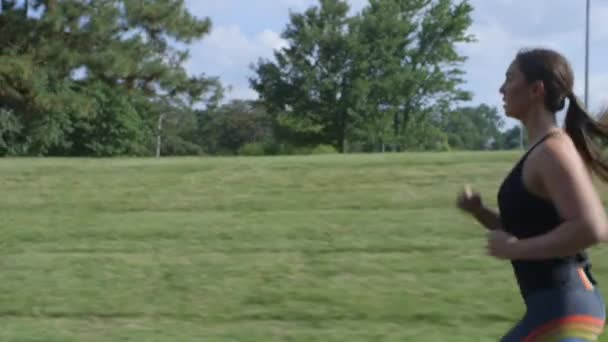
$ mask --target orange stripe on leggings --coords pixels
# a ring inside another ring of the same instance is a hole
[[[569,324],[561,325],[535,338],[535,341],[541,342],[552,342],[561,341],[564,339],[574,339],[579,342],[586,341],[597,341],[598,336],[602,333],[602,328],[596,325],[576,323],[571,323]]]
[[[539,337],[550,331],[563,325],[575,323],[582,323],[598,327],[598,330],[603,328],[604,324],[604,320],[592,316],[578,315],[574,315],[563,318],[554,320],[547,323],[532,332],[527,336],[523,340],[523,342],[534,342]]]
[[[587,290],[592,290],[593,288],[593,286],[589,280],[586,274],[582,268],[578,268],[577,270],[579,274],[579,276],[584,285]]]

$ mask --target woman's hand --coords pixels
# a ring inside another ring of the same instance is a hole
[[[480,211],[483,206],[481,196],[479,193],[473,191],[469,185],[465,185],[464,191],[459,194],[457,198],[457,205],[460,209],[465,211],[471,214],[473,214]]]
[[[487,240],[487,251],[489,255],[495,257],[499,259],[507,259],[512,260],[517,258],[517,252],[516,247],[518,240],[516,237],[504,231],[504,230],[497,229],[489,232]]]

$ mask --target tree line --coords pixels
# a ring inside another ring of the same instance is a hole
[[[458,53],[457,44],[474,44],[474,38],[466,32],[471,24],[472,6],[466,1],[440,0],[372,0],[358,13],[352,13],[345,0],[322,0],[301,13],[293,12],[282,34],[288,46],[275,51],[272,59],[261,59],[252,64],[249,82],[258,95],[258,100],[224,100],[225,88],[217,76],[188,74],[184,66],[189,56],[188,47],[212,32],[212,21],[208,18],[198,18],[188,11],[183,0],[0,0],[0,156],[65,156],[246,155],[345,152],[378,152],[416,150],[509,149],[519,146],[518,128],[504,130],[504,122],[495,108],[486,105],[466,106],[473,95],[461,88],[465,78],[462,65],[466,58]]]

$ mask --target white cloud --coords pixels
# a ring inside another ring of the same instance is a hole
[[[502,112],[502,101],[499,93],[499,89],[504,79],[504,73],[520,47],[532,45],[532,41],[524,37],[516,37],[496,21],[488,21],[484,24],[476,22],[469,31],[476,37],[477,42],[460,45],[459,50],[468,58],[464,65],[466,84],[462,86],[473,93],[473,105],[484,103],[497,107]],[[513,119],[506,118],[507,127],[510,127],[516,123]]]
[[[246,72],[250,63],[254,62],[260,57],[271,57],[274,49],[284,47],[287,43],[274,31],[267,29],[261,32],[253,38],[249,37],[241,31],[240,27],[235,25],[215,28],[207,38],[191,47],[191,57],[187,65],[188,70],[192,72],[198,72],[205,70],[210,74],[214,72],[227,70],[233,72],[237,70],[242,72]]]
[[[269,0],[277,3],[281,6],[296,11],[303,11],[312,6],[319,6],[319,0]],[[368,0],[349,0],[348,2],[350,6],[351,13],[360,11],[362,8],[368,4]]]
[[[315,4],[315,2],[310,0],[273,0],[277,2],[277,6],[278,5],[282,7],[285,7],[291,10],[302,11]]]
[[[234,88],[227,92],[225,100],[230,101],[228,100],[239,99],[244,99],[253,100],[258,98],[258,94],[252,89],[246,86],[240,86]]]
[[[288,47],[288,43],[285,39],[281,38],[279,34],[269,29],[265,29],[265,30],[258,34],[256,40],[262,44],[265,47],[271,50],[277,50]]]
[[[560,0],[491,0],[470,0],[474,7],[473,24],[469,31],[477,36],[478,42],[460,45],[458,50],[470,58],[464,65],[466,83],[464,88],[474,93],[473,105],[484,103],[496,106],[502,111],[500,95],[497,91],[503,80],[506,68],[519,49],[526,47],[547,47],[557,49],[569,59],[575,72],[576,92],[582,96],[584,87],[584,48],[585,10],[584,1]],[[187,0],[187,6],[198,17],[209,15],[213,23],[212,33],[191,48],[191,59],[186,66],[190,72],[218,76],[225,85],[230,85],[235,89],[227,94],[228,98],[255,98],[257,94],[249,87],[247,78],[253,75],[249,65],[256,62],[260,57],[273,58],[273,50],[286,47],[287,43],[279,34],[287,23],[289,10],[300,12],[313,5],[318,5],[318,0]],[[608,25],[604,25],[608,17],[608,1],[593,1],[591,17],[591,43],[590,92],[592,109],[608,103],[608,65],[603,63],[608,52]],[[351,13],[358,12],[367,4],[368,0],[350,0]],[[514,121],[506,119],[512,125]]]
[[[590,105],[589,107],[592,112],[597,112],[603,109],[608,108],[608,72],[603,74],[595,75],[591,75],[589,81],[589,99]]]
[[[351,14],[354,13],[360,12],[364,7],[368,5],[368,0],[349,0],[350,8],[351,6],[350,12]]]
[[[503,81],[506,68],[519,50],[528,47],[545,47],[557,50],[569,60],[575,73],[575,90],[577,94],[584,95],[584,35],[585,13],[584,3],[581,4],[566,0],[545,0],[525,1],[497,0],[489,2],[484,0],[473,0],[475,10],[473,16],[474,22],[469,31],[477,37],[477,43],[461,45],[459,49],[469,58],[465,65],[467,83],[464,88],[474,92],[473,104],[486,103],[496,106],[502,111],[500,96],[498,90]],[[602,49],[608,38],[608,26],[603,26],[599,21],[602,17],[608,19],[608,3],[593,4],[591,27],[592,35],[590,92],[592,109],[598,107],[601,101],[607,101],[605,97],[600,96],[601,89],[608,89],[608,85],[601,74],[608,74],[606,66],[601,64],[599,57],[608,53],[607,49]],[[507,119],[508,126],[515,124],[515,120]],[[598,72],[600,76],[592,76]]]
[[[191,46],[191,57],[186,64],[187,70],[193,74],[198,74],[203,72],[208,75],[218,75],[224,86],[229,88],[226,93],[226,100],[241,98],[252,99],[257,98],[257,94],[249,87],[248,78],[253,74],[249,66],[261,57],[268,58],[272,57],[273,51],[287,46],[287,42],[277,33],[269,29],[265,29],[252,37],[245,34],[238,25],[230,25],[217,27],[213,29],[210,35],[200,42]]]
[[[249,66],[260,58],[273,58],[273,51],[289,46],[287,41],[280,37],[279,31],[284,29],[287,22],[281,22],[280,26],[259,28],[252,31],[252,23],[237,15],[234,11],[242,11],[249,14],[249,18],[256,17],[255,12],[262,12],[266,15],[270,15],[272,11],[277,12],[275,16],[287,19],[286,15],[288,11],[300,12],[314,5],[318,5],[318,0],[259,0],[255,4],[237,0],[186,0],[187,6],[195,15],[201,17],[209,13],[217,15],[211,17],[213,23],[212,30],[202,41],[192,45],[190,49],[190,58],[186,65],[187,70],[193,74],[203,73],[214,76],[219,76],[221,81],[225,86],[230,88],[225,95],[227,99],[245,98],[250,99],[257,98],[257,93],[249,87],[248,78],[253,75]],[[351,11],[357,11],[367,4],[367,0],[351,0]],[[220,13],[230,12],[232,16],[231,21],[219,20],[224,24],[217,25]]]
[[[608,25],[605,23],[608,19],[608,2],[594,2],[591,8],[590,21],[590,29],[591,27],[590,35],[591,41],[598,42],[605,41],[608,40]]]
[[[238,26],[232,25],[233,26],[215,28],[208,37],[200,43],[194,45],[192,55],[204,55],[206,60],[219,67],[232,67],[246,63],[251,52],[256,50],[255,45],[243,34]]]
[[[192,13],[197,16],[206,16],[205,13],[209,13],[221,11],[225,10],[229,8],[229,1],[225,0],[203,0],[205,1],[197,0],[185,0],[186,8]]]

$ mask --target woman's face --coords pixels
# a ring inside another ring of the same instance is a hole
[[[530,109],[533,99],[531,85],[525,78],[523,74],[519,69],[517,62],[513,60],[506,73],[506,79],[499,91],[503,96],[503,106],[506,116],[521,120],[526,113]]]

